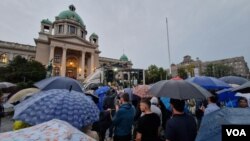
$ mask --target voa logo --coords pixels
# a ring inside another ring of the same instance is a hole
[[[228,136],[234,135],[232,136],[246,136],[246,133],[244,129],[238,130],[240,129],[226,129],[226,131]]]

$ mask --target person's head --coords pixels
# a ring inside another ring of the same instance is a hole
[[[184,112],[185,102],[185,100],[173,99],[171,97],[170,102],[170,103],[173,109],[179,112]]]
[[[216,103],[217,102],[217,98],[214,96],[212,96],[208,98],[208,103]]]
[[[150,111],[151,103],[149,99],[141,99],[140,104],[140,108],[141,112],[145,112]]]
[[[159,103],[158,98],[156,97],[152,97],[150,101],[152,105],[156,105],[156,107]]]
[[[238,100],[238,107],[240,108],[244,108],[248,107],[248,102],[246,98],[244,97],[240,97]]]
[[[128,103],[130,99],[129,96],[129,94],[125,93],[120,96],[120,100],[121,104],[126,103]]]

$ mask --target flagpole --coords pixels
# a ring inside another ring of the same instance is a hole
[[[172,75],[171,68],[171,59],[170,52],[169,39],[168,26],[168,21],[166,16],[166,23],[167,35],[168,49],[168,55],[169,59],[168,57],[169,61],[169,69],[170,77]],[[166,77],[166,79],[167,79],[167,78]]]

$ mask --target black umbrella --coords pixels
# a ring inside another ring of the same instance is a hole
[[[164,80],[156,83],[149,89],[149,93],[157,97],[167,97],[177,99],[193,99],[191,98],[200,99],[204,99],[212,96],[212,94],[203,88],[191,82],[190,82],[183,80]]]
[[[232,91],[236,92],[245,93],[250,93],[250,81],[247,82],[240,86],[233,89]]]
[[[35,86],[40,89],[42,90],[59,89],[67,89],[71,91],[72,90],[78,91],[79,92],[83,92],[81,85],[77,80],[67,77],[57,76],[53,77],[47,78],[35,83],[34,86]]]
[[[247,82],[248,80],[242,77],[234,76],[227,76],[219,78],[221,80],[229,84],[234,84],[241,85]]]

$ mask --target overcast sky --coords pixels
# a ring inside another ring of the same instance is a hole
[[[0,21],[0,40],[35,45],[34,38],[37,38],[40,30],[40,20],[47,18],[54,22],[56,16],[61,12],[68,9],[69,4],[74,4],[76,11],[81,17],[85,25],[88,32],[88,36],[94,32],[99,35],[99,43],[101,52],[100,56],[115,58],[119,59],[124,52],[133,63],[135,68],[146,68],[152,64],[166,68],[169,68],[166,22],[166,16],[168,19],[169,37],[172,63],[180,63],[185,55],[190,55],[194,60],[197,56],[203,61],[208,61],[240,56],[244,56],[247,62],[250,63],[250,0],[74,0],[76,1],[63,0],[1,0],[0,7],[1,18]]]

